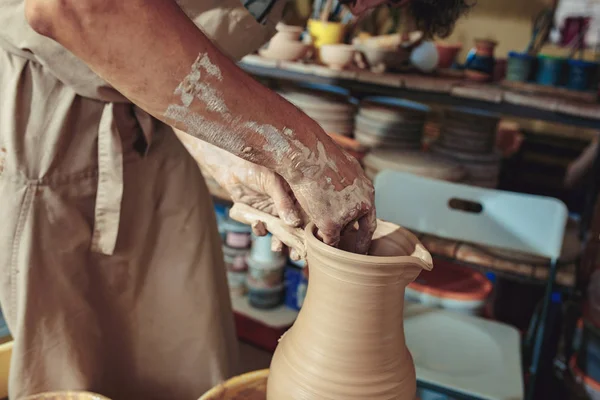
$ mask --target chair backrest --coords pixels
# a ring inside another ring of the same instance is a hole
[[[407,173],[386,170],[378,174],[375,179],[375,200],[378,218],[392,222],[412,230],[445,238],[528,253],[557,260],[560,255],[568,213],[564,203],[554,198],[488,189],[430,179]]]

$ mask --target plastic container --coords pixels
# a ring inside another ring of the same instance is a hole
[[[510,81],[521,82],[525,82],[529,80],[531,75],[532,70],[534,65],[535,59],[534,57],[526,53],[510,52],[508,56],[508,60],[506,76],[506,80]]]
[[[285,258],[282,253],[274,252],[271,250],[272,236],[269,232],[267,235],[260,237],[252,234],[252,247],[250,253],[250,257],[255,261],[264,264],[274,264],[272,263],[280,264],[285,262]]]
[[[550,86],[560,86],[562,76],[564,72],[565,62],[564,58],[541,55],[537,59],[538,65],[536,75],[536,81],[538,84]]]
[[[421,388],[417,388],[417,396],[419,400],[454,400],[454,398],[448,396],[431,390]]]
[[[236,295],[241,296],[245,295],[247,290],[247,272],[243,272],[227,271],[227,276],[228,286],[231,293]]]
[[[255,261],[249,256],[247,260],[248,266],[248,275],[253,281],[255,286],[258,287],[268,288],[277,287],[283,284],[283,279],[285,259],[278,263],[266,264]]]
[[[252,249],[246,260],[248,267],[248,275],[253,281],[255,286],[260,287],[269,288],[282,285],[283,281],[283,277],[284,267],[286,263],[286,257],[281,253],[271,251],[271,244],[272,236],[269,234],[262,237],[254,237]]]
[[[284,285],[283,283],[277,286],[265,288],[266,287],[257,286],[251,277],[248,277],[247,284],[249,304],[253,307],[260,309],[272,309],[283,303]]]
[[[568,69],[567,86],[569,89],[583,91],[592,90],[597,81],[599,63],[591,62],[580,60],[570,59],[567,61],[568,65]]]
[[[573,356],[570,361],[570,366],[576,381],[583,385],[590,399],[591,400],[600,400],[600,382],[599,382],[585,374],[578,366],[577,357]]]
[[[246,259],[249,253],[249,249],[240,249],[232,248],[226,245],[223,245],[222,248],[224,256],[224,260],[227,271],[242,272],[246,272],[248,268],[247,264]]]
[[[285,285],[285,295],[284,304],[288,307],[299,311],[303,305],[308,285],[308,281],[302,269],[294,265],[289,265],[285,267],[284,277]]]
[[[434,307],[438,307],[469,315],[476,315],[481,314],[492,291],[493,285],[484,275],[471,269],[436,260],[436,267],[431,271],[422,271],[418,278],[406,288],[405,297],[410,300]]]
[[[221,224],[224,236],[225,236],[225,244],[231,248],[242,249],[249,249],[251,245],[251,227],[228,218]]]

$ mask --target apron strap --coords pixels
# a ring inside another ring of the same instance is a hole
[[[121,137],[114,116],[114,103],[106,103],[100,121],[98,135],[98,184],[95,209],[95,221],[91,244],[91,251],[108,255],[112,255],[115,249],[118,233],[123,192],[123,151]]]

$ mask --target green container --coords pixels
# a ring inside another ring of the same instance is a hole
[[[531,75],[532,68],[536,58],[526,53],[510,52],[508,56],[507,70],[506,75],[506,80],[518,82],[525,82],[529,80]]]

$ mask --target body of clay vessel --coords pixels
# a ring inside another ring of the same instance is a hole
[[[432,269],[431,256],[411,233],[393,224],[379,221],[369,255],[358,255],[327,246],[314,237],[314,225],[310,224],[306,229],[306,242],[310,275],[308,289],[303,307],[294,325],[281,339],[272,361],[267,389],[267,400],[415,400],[416,378],[412,358],[405,344],[403,325],[404,288],[416,278],[422,269]]]

